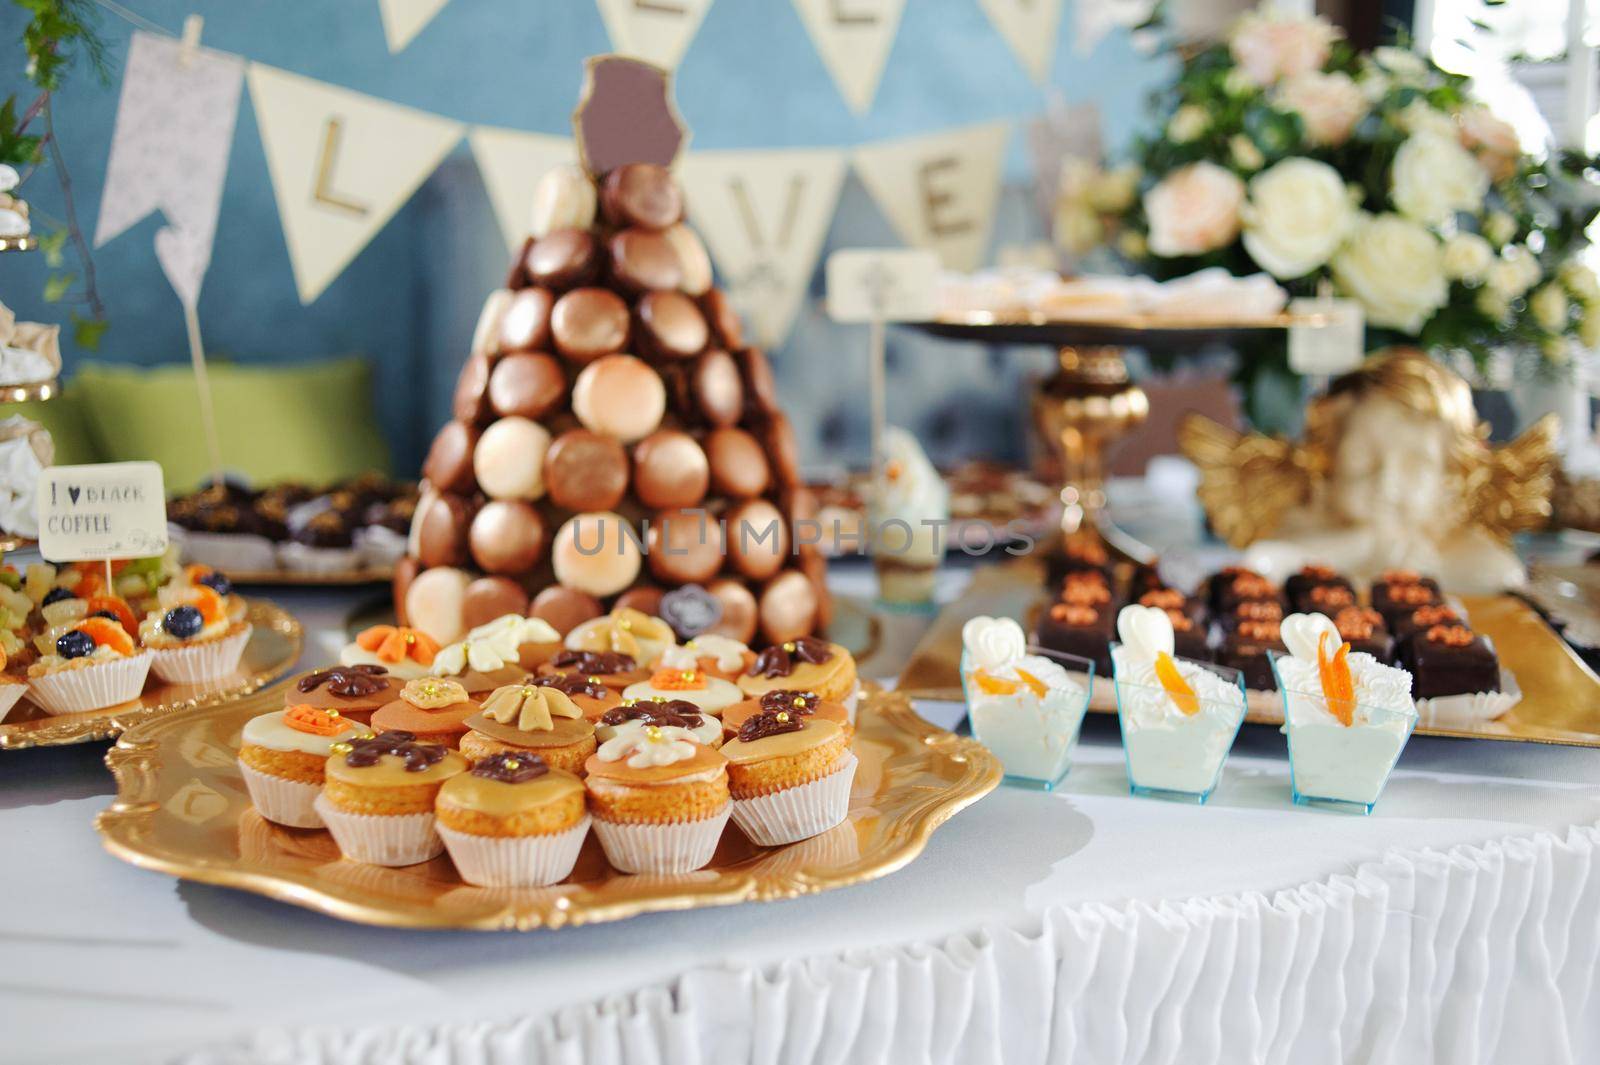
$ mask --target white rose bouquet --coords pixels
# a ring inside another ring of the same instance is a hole
[[[1075,254],[1104,243],[1144,270],[1167,277],[1218,264],[1241,276],[1264,271],[1300,295],[1331,289],[1363,304],[1374,347],[1405,338],[1438,352],[1467,352],[1480,362],[1497,348],[1538,352],[1547,366],[1565,363],[1574,340],[1600,347],[1600,281],[1576,256],[1587,244],[1583,232],[1600,212],[1595,161],[1568,153],[1540,159],[1523,152],[1513,128],[1467,96],[1466,80],[1405,49],[1389,47],[1358,56],[1323,19],[1260,13],[1244,16],[1223,42],[1186,57],[1176,83],[1157,98],[1159,132],[1136,143],[1131,160],[1111,171],[1080,173],[1062,183],[1056,222],[1057,241]]]

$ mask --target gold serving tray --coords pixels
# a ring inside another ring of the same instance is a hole
[[[1415,733],[1425,735],[1600,747],[1600,679],[1530,606],[1516,597],[1503,596],[1459,596],[1474,629],[1493,641],[1503,666],[1514,674],[1523,694],[1518,704],[1498,719],[1473,726],[1459,727],[1418,723]],[[1045,599],[1042,567],[1030,560],[980,569],[966,594],[943,610],[923,638],[899,678],[897,689],[917,697],[960,701],[961,627],[968,618],[979,615],[1010,616],[1028,624]],[[1250,692],[1246,718],[1247,722],[1282,725],[1282,703],[1277,693]],[[1115,713],[1115,692],[1108,678],[1096,677],[1089,710]]]
[[[49,716],[24,696],[0,724],[0,749],[62,745],[114,738],[135,725],[166,713],[188,708],[207,709],[256,691],[287,673],[300,656],[304,636],[299,622],[276,604],[251,597],[247,616],[254,629],[237,671],[231,677],[199,686],[164,683],[152,675],[139,701],[79,714]]]
[[[275,687],[215,710],[186,710],[156,718],[124,734],[105,759],[118,781],[118,798],[95,821],[109,852],[136,865],[197,881],[242,889],[355,922],[396,927],[521,930],[613,921],[653,912],[787,898],[857,884],[889,874],[914,860],[935,828],[997,786],[1003,772],[997,759],[979,743],[938,729],[915,714],[906,695],[872,690],[862,697],[853,749],[859,760],[847,821],[820,836],[781,848],[756,848],[730,823],[708,868],[684,875],[629,876],[612,871],[592,833],[569,880],[541,889],[480,889],[461,882],[447,856],[411,867],[392,869],[346,861],[326,831],[289,829],[267,823],[251,807],[235,760],[242,726],[247,718],[282,706],[282,691]]]

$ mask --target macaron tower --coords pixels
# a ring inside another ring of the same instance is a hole
[[[813,543],[795,543],[794,520],[814,515],[815,503],[800,479],[794,430],[779,404],[773,371],[762,351],[749,345],[727,297],[714,286],[708,251],[686,221],[684,198],[670,170],[684,139],[662,71],[633,60],[610,56],[593,62],[575,124],[583,166],[552,169],[535,186],[530,230],[501,288],[487,298],[454,392],[451,420],[438,431],[427,456],[407,556],[396,568],[394,595],[398,618],[444,645],[456,642],[471,628],[511,612],[544,619],[563,635],[620,605],[654,604],[688,586],[695,599],[672,611],[645,610],[672,620],[680,640],[711,632],[747,643],[783,643],[821,630],[829,618],[824,559]]]

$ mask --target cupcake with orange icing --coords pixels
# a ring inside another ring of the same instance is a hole
[[[49,715],[83,712],[118,705],[140,697],[151,665],[152,653],[139,647],[121,624],[106,617],[87,617],[54,633],[47,652],[27,668],[30,696]]]
[[[625,873],[686,873],[703,867],[711,861],[731,810],[726,759],[717,751],[697,742],[687,729],[651,726],[621,730],[587,760],[585,782],[597,835],[612,866]]]
[[[597,742],[605,743],[624,729],[650,726],[683,728],[698,742],[712,748],[721,747],[723,740],[723,724],[715,717],[704,712],[690,701],[658,698],[646,700],[628,700],[609,710],[595,721]]]
[[[733,738],[747,720],[761,713],[782,711],[832,721],[843,729],[848,740],[854,731],[844,704],[822,700],[816,693],[807,691],[791,691],[778,689],[767,692],[757,698],[744,700],[724,710],[722,718],[722,727],[726,738]]]
[[[469,884],[486,887],[537,887],[555,883],[570,875],[590,826],[583,783],[572,773],[550,768],[540,755],[498,751],[477,761],[469,771],[449,779],[441,788],[435,804],[438,831],[460,875]]]
[[[372,729],[382,732],[401,731],[413,734],[418,742],[456,748],[468,730],[467,719],[479,713],[479,704],[470,698],[465,687],[457,681],[445,678],[425,677],[407,681],[400,690],[398,698],[384,705],[371,715]]]
[[[231,617],[225,599],[209,586],[194,584],[160,590],[158,608],[146,616],[137,629],[141,643],[153,653],[151,669],[161,679],[174,683],[197,684],[227,676],[237,669],[253,628],[246,620]]]
[[[708,633],[697,636],[678,646],[670,647],[663,651],[656,664],[659,669],[697,670],[734,683],[755,663],[756,655],[742,642],[724,635]]]
[[[324,784],[324,769],[333,745],[369,734],[364,727],[336,713],[302,704],[251,718],[243,727],[238,762],[252,802],[259,814],[268,821],[296,828],[322,828],[325,824],[313,805]]]
[[[849,652],[840,645],[812,637],[803,637],[773,645],[760,652],[737,682],[746,697],[758,697],[772,690],[812,691],[825,701],[844,704],[853,722],[859,689],[855,663]]]
[[[632,685],[647,680],[651,674],[650,670],[639,666],[633,657],[619,652],[599,652],[564,649],[536,671],[542,676],[564,673],[577,673],[597,679],[619,693]]]
[[[435,802],[444,783],[468,769],[466,758],[440,745],[421,743],[409,732],[397,731],[333,744],[325,765],[325,783],[313,806],[347,859],[395,868],[426,861],[442,853],[444,844],[436,829]]]
[[[621,704],[622,699],[618,692],[606,684],[601,676],[557,672],[530,678],[528,682],[538,686],[554,688],[570,698],[589,721],[594,722],[608,711]]]
[[[622,693],[623,699],[642,700],[656,699],[688,701],[707,714],[719,717],[723,711],[743,698],[738,685],[709,674],[697,669],[657,669],[646,681],[629,686]]]
[[[784,709],[764,711],[746,719],[733,739],[723,745],[722,752],[727,760],[733,819],[753,842],[766,847],[790,843],[822,833],[842,822],[847,815],[850,789],[857,763],[843,728],[833,721]]]
[[[461,741],[462,753],[475,760],[496,753],[539,755],[551,768],[581,774],[586,759],[596,750],[595,729],[575,702],[558,688],[534,683],[522,683],[498,688],[483,700],[482,710],[466,720],[468,731]]]
[[[336,711],[349,719],[362,723],[368,723],[376,710],[399,698],[403,683],[389,675],[385,667],[373,665],[337,665],[299,674],[285,687],[285,706],[304,704],[315,708]]]
[[[390,676],[406,681],[429,675],[440,646],[433,638],[420,630],[394,625],[377,625],[365,629],[340,651],[339,661],[343,666],[372,665],[382,666]]]

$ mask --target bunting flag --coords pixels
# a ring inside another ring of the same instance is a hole
[[[596,0],[615,52],[643,60],[668,70],[675,70],[703,21],[713,0]]]
[[[901,21],[905,0],[792,0],[805,27],[841,94],[854,112],[861,114],[870,108]]]
[[[997,31],[1010,47],[1035,82],[1042,85],[1048,82],[1052,61],[1054,57],[1062,10],[1062,0],[979,0],[980,5]]]
[[[441,117],[252,62],[246,73],[301,302],[314,301],[460,141],[464,127]]]
[[[379,0],[379,8],[389,52],[395,54],[403,50],[420,31],[433,19],[449,0]]]
[[[195,305],[209,264],[241,92],[244,62],[236,57],[199,48],[186,55],[181,42],[135,30],[129,48],[100,207],[95,244],[102,246],[158,209],[167,222],[155,235],[155,254],[167,278],[186,308]]]
[[[557,165],[577,162],[577,151],[573,138],[480,126],[469,131],[468,141],[483,179],[499,226],[510,251],[515,253],[529,233],[533,191],[536,183],[545,172]]]
[[[854,151],[853,164],[861,180],[906,243],[936,251],[947,268],[972,271],[983,263],[992,229],[1010,123],[1003,120],[915,137],[861,146]]]
[[[678,166],[693,223],[708,245],[730,300],[747,321],[758,344],[776,347],[787,337],[816,267],[818,257],[836,206],[845,171],[846,153],[840,149],[691,152]]]

